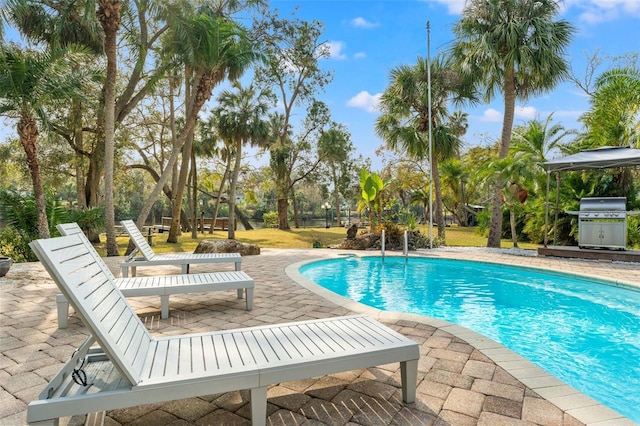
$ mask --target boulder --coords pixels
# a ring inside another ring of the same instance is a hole
[[[352,239],[347,238],[340,244],[336,248],[340,249],[361,250],[368,250],[375,249],[380,247],[380,236],[373,233],[368,233],[359,235]]]
[[[254,244],[249,244],[243,243],[233,240],[212,240],[206,239],[201,241],[195,249],[194,253],[239,253],[243,256],[260,254],[260,247]]]

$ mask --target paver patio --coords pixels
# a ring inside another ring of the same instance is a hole
[[[169,335],[309,319],[365,312],[421,344],[417,400],[415,404],[402,404],[398,365],[389,365],[276,385],[268,391],[268,425],[562,425],[569,426],[586,424],[613,425],[634,424],[556,379],[490,339],[459,326],[422,316],[377,311],[343,299],[306,283],[299,283],[292,264],[314,259],[342,255],[342,251],[326,249],[293,250],[263,249],[262,254],[243,258],[243,269],[255,280],[254,311],[244,310],[244,300],[235,299],[235,291],[181,295],[171,300],[171,318],[161,321],[157,298],[130,298],[131,302],[153,335]],[[21,425],[25,423],[27,406],[86,337],[86,330],[72,313],[67,329],[57,329],[55,302],[57,288],[39,263],[15,264],[0,282],[0,425]],[[248,391],[217,394],[213,388],[210,396],[110,411],[105,416],[78,416],[62,419],[60,423],[75,425],[104,420],[104,425],[139,425],[156,424],[179,425],[250,425]],[[640,287],[640,266],[633,264],[571,260],[488,252],[482,250],[431,250],[419,255],[498,262],[601,277]],[[106,258],[107,263],[117,275],[121,258]],[[179,273],[179,267],[157,268],[153,273]],[[198,265],[191,272],[211,271],[211,265]],[[217,265],[216,270],[226,270],[224,266]]]

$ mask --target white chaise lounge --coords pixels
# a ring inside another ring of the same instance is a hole
[[[104,271],[126,297],[160,296],[161,304],[161,319],[169,318],[169,296],[176,294],[231,290],[237,290],[237,296],[240,300],[246,292],[246,310],[253,310],[253,296],[255,284],[253,279],[243,271],[236,271],[190,274],[141,277],[117,278],[112,275],[109,268],[105,266]],[[66,328],[68,324],[69,306],[68,299],[62,294],[57,294],[58,328]],[[79,225],[75,223],[57,224],[58,231],[63,235],[79,235],[87,244],[91,245]]]
[[[250,389],[252,423],[260,426],[266,423],[267,385],[395,362],[400,362],[403,400],[410,403],[415,401],[419,352],[418,344],[387,327],[365,316],[342,317],[213,332],[153,338],[103,268],[104,264],[78,235],[32,241],[31,247],[79,315],[91,335],[46,387],[38,399],[28,404],[27,419],[29,424],[53,425],[62,417],[244,389]],[[101,348],[89,348],[95,341]]]
[[[241,270],[241,255],[238,253],[176,253],[156,254],[148,243],[146,239],[132,220],[123,220],[121,223],[134,244],[136,248],[121,265],[121,273],[122,277],[127,277],[129,268],[131,268],[132,276],[136,276],[136,267],[143,266],[170,265],[181,265],[183,274],[189,273],[189,265],[194,264],[227,263],[231,262],[235,263],[235,271]],[[139,252],[141,256],[136,256]]]

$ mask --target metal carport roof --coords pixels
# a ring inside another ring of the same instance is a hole
[[[582,151],[578,153],[557,159],[551,160],[541,164],[548,173],[552,172],[576,170],[591,169],[599,169],[640,165],[640,149],[635,149],[628,147],[614,147],[609,146],[595,149]]]

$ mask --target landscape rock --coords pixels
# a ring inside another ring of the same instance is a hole
[[[346,239],[335,248],[341,249],[358,250],[364,250],[375,249],[380,247],[380,235],[372,233],[368,233],[364,234],[358,235],[351,239],[349,238]]]
[[[260,247],[254,244],[249,244],[243,243],[233,240],[212,240],[206,239],[201,241],[195,249],[194,253],[239,253],[243,256],[260,254]]]

